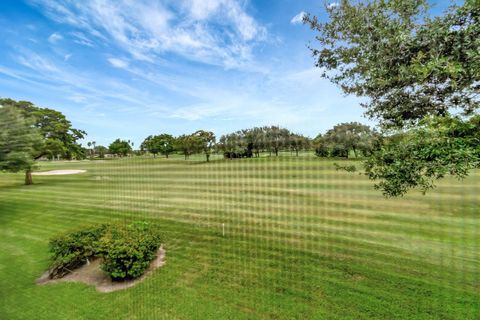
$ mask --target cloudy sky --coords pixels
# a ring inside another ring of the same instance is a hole
[[[51,107],[65,113],[75,126],[89,132],[88,141],[107,144],[117,137],[132,139],[138,145],[146,135],[166,132],[177,135],[201,129],[212,130],[218,135],[247,127],[262,125],[280,125],[313,137],[337,123],[347,121],[360,121],[368,123],[363,117],[358,98],[343,96],[339,89],[320,77],[320,72],[313,67],[314,60],[306,46],[315,36],[301,21],[303,12],[310,12],[324,18],[323,0],[123,0],[110,1],[102,0],[27,0],[1,0],[0,5],[1,54],[0,65],[0,96],[31,101],[40,106]]]

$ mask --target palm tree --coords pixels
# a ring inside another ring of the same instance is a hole
[[[92,141],[91,144],[93,147],[92,149],[93,157],[97,156],[96,155],[96,141]]]

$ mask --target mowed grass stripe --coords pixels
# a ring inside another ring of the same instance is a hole
[[[449,228],[449,235],[463,241],[468,239],[468,235],[475,231],[474,219],[470,226],[466,226],[465,221],[457,225],[452,224],[452,219],[447,220],[442,224],[437,223],[425,230],[420,230],[419,224],[411,223],[408,225],[402,222],[392,223],[388,221],[369,221],[364,214],[357,214],[359,209],[343,209],[330,214],[330,210],[326,208],[321,212],[313,207],[303,206],[297,210],[289,211],[289,204],[277,204],[270,205],[268,210],[264,210],[252,216],[252,223],[258,220],[262,221],[264,216],[266,220],[274,220],[282,219],[284,214],[291,214],[289,218],[289,223],[294,223],[293,227],[301,228],[303,226],[300,222],[307,220],[309,224],[332,223],[341,223],[341,226],[345,228],[352,227],[358,229],[374,229],[377,231],[390,231],[394,229],[394,233],[399,233],[415,235],[428,233],[433,236],[447,224],[450,224]],[[177,196],[166,196],[162,197],[161,204],[147,196],[123,196],[119,199],[104,201],[103,195],[96,198],[93,196],[89,197],[88,203],[81,199],[80,194],[69,194],[59,193],[51,197],[54,192],[50,192],[48,197],[43,196],[41,200],[50,203],[54,201],[60,202],[69,201],[74,205],[79,207],[88,206],[107,208],[117,208],[130,207],[144,210],[151,213],[158,212],[158,209],[168,210],[173,209],[172,204],[189,202],[195,206],[183,206],[184,210],[194,211],[198,205],[207,208],[211,207],[212,203],[204,197],[195,198],[191,199]],[[244,205],[240,198],[238,201],[233,201],[236,205],[230,209],[232,216],[253,212],[257,209],[256,203],[264,203],[259,201],[253,201],[251,205]],[[75,200],[62,199],[62,196],[67,196]],[[226,197],[224,200],[232,201],[237,199]],[[101,201],[102,205],[98,206],[96,203],[97,199]],[[363,213],[372,213],[371,211],[363,210]]]

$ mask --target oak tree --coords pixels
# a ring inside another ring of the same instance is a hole
[[[174,150],[174,144],[175,140],[173,136],[168,134],[162,134],[158,135],[150,136],[143,141],[141,145],[141,149],[147,151],[151,153],[155,156],[159,153],[163,154],[167,158]]]
[[[14,172],[25,171],[25,184],[29,185],[33,183],[32,176],[32,171],[35,166],[35,157],[43,147],[43,140],[39,131],[34,125],[30,118],[25,118],[19,110],[12,106],[0,106],[0,170],[5,171]]]
[[[323,22],[315,16],[307,15],[304,19],[316,33],[317,45],[310,45],[317,66],[323,70],[323,76],[339,86],[346,93],[366,98],[362,104],[366,109],[367,116],[378,120],[382,128],[402,132],[406,131],[413,138],[410,142],[394,139],[398,145],[389,144],[381,151],[373,153],[366,166],[368,177],[380,182],[375,185],[387,195],[395,196],[405,194],[410,188],[420,186],[424,192],[434,186],[434,180],[441,178],[447,173],[463,177],[479,160],[469,156],[455,156],[457,147],[463,145],[464,139],[449,133],[453,124],[458,128],[471,125],[480,107],[480,6],[478,0],[466,0],[462,5],[454,5],[441,15],[430,16],[428,0],[386,0],[358,1],[342,0],[336,5],[327,6],[328,20]],[[410,166],[397,166],[398,160],[392,158],[403,159],[410,151],[416,151],[409,158]],[[466,154],[474,154],[479,145],[471,142],[462,149]],[[420,139],[423,134],[425,138],[449,138],[446,144]],[[437,157],[419,156],[431,153],[435,151]],[[452,113],[459,113],[459,117],[451,117]],[[437,127],[428,124],[433,122]]]

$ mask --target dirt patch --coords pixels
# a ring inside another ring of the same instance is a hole
[[[74,270],[69,274],[60,279],[49,279],[48,271],[43,274],[36,282],[37,284],[42,285],[53,283],[66,282],[81,282],[86,284],[95,286],[97,291],[102,292],[111,292],[132,287],[141,282],[147,277],[156,269],[164,265],[165,263],[165,251],[162,245],[157,252],[157,256],[143,275],[137,279],[121,281],[112,281],[107,273],[106,273],[100,269],[101,259],[96,259]]]
[[[53,171],[37,172],[32,173],[33,175],[40,176],[60,175],[66,175],[75,174],[84,173],[87,171],[85,170],[51,170]]]

